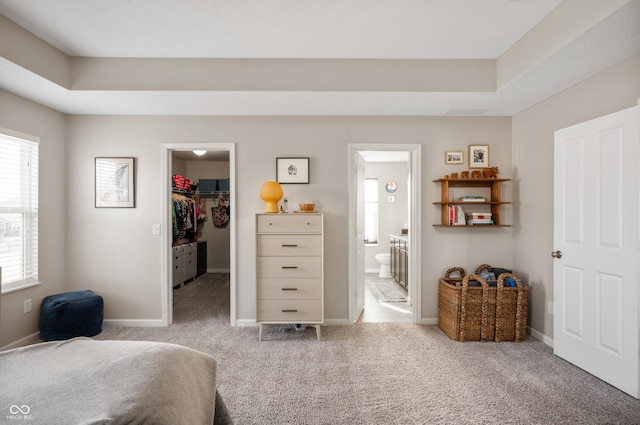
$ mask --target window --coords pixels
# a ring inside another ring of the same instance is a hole
[[[365,179],[364,191],[365,211],[365,244],[377,244],[378,240],[378,179]]]
[[[15,136],[4,130],[0,129],[0,264],[2,276],[2,293],[9,292],[28,286],[32,286],[38,282],[38,142],[28,140]]]

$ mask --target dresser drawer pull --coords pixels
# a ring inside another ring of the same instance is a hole
[[[296,291],[299,289],[297,288],[282,288],[282,291]]]
[[[298,247],[298,244],[282,244],[282,247]]]
[[[282,266],[282,269],[296,269],[299,267],[295,266]]]
[[[299,311],[296,309],[283,309],[282,312],[285,313],[295,313]]]

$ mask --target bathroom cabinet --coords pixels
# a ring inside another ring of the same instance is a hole
[[[263,326],[279,324],[315,325],[318,341],[321,337],[320,325],[324,323],[323,218],[322,213],[291,213],[283,214],[256,214],[257,290],[257,322],[260,327],[258,340],[262,340]]]
[[[408,290],[408,238],[405,236],[400,236],[390,235],[390,266],[391,274],[395,281]]]

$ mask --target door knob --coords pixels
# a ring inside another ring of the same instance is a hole
[[[558,258],[558,259],[562,257],[562,252],[558,250],[553,252],[552,251],[551,256],[554,258]]]

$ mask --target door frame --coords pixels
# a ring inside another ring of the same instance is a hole
[[[191,151],[195,149],[225,151],[229,152],[229,185],[231,210],[229,226],[230,236],[230,326],[236,326],[236,306],[237,302],[236,285],[236,257],[236,215],[236,190],[235,186],[236,178],[236,150],[235,143],[184,142],[180,143],[161,143],[161,229],[165,229],[161,245],[161,285],[162,325],[167,326],[173,322],[173,291],[171,275],[172,275],[172,255],[171,248],[172,244],[171,223],[171,181],[172,151]]]
[[[356,218],[357,186],[355,165],[355,155],[362,151],[404,151],[410,154],[409,162],[411,179],[410,194],[411,203],[409,213],[409,295],[412,301],[412,309],[413,323],[422,324],[421,311],[421,295],[422,285],[421,262],[421,207],[422,201],[421,192],[421,144],[388,144],[358,143],[349,145],[348,152],[348,197],[349,201],[348,210],[348,260],[349,264],[348,297],[349,312],[348,319],[350,324],[354,324],[358,318],[358,314],[356,306],[356,280],[357,273],[356,268],[357,231]]]

